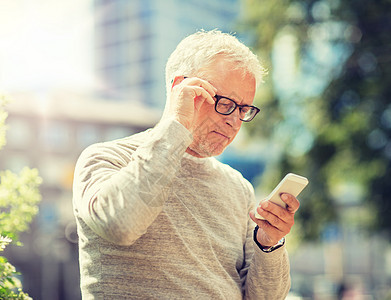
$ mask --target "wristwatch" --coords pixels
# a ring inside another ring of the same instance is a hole
[[[257,234],[259,227],[258,225],[257,225],[254,230],[254,234],[253,237],[254,241],[257,245],[263,252],[268,253],[273,252],[273,251],[278,249],[284,245],[285,243],[285,237],[278,241],[278,243],[273,246],[266,248],[259,243],[257,239]]]

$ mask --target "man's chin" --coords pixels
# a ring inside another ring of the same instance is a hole
[[[226,147],[224,147],[220,145],[219,145],[215,147],[206,147],[209,149],[197,149],[189,147],[187,148],[186,152],[196,157],[203,158],[217,156],[221,154],[222,154]]]

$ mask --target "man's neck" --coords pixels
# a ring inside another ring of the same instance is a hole
[[[205,157],[198,154],[198,153],[188,147],[186,151],[187,153],[195,157],[199,158],[203,158]]]

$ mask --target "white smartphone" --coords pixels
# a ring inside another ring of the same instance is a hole
[[[286,208],[286,203],[281,200],[280,195],[283,193],[287,193],[291,194],[296,198],[306,186],[309,182],[307,178],[292,173],[288,173],[280,182],[275,188],[269,195],[269,196],[262,200],[260,203],[264,201],[270,201],[282,207]],[[265,219],[259,215],[255,208],[255,217],[258,219]]]

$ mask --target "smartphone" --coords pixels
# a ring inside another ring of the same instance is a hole
[[[291,194],[296,198],[306,186],[309,182],[307,178],[292,173],[288,173],[268,196],[259,203],[266,201],[270,201],[284,208],[286,207],[286,203],[281,200],[280,196],[282,193],[286,193]],[[258,219],[265,219],[259,215],[255,208],[255,217]]]

